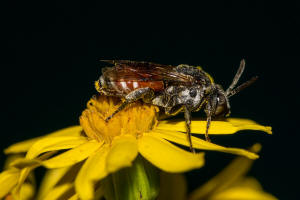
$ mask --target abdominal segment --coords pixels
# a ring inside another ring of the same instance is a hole
[[[146,88],[148,87],[154,90],[155,92],[164,90],[164,85],[163,81],[125,81],[119,80],[121,81],[113,81],[109,82],[110,89],[114,89],[115,91],[127,94],[139,88]]]

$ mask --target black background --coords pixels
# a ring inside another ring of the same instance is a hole
[[[110,5],[98,3],[56,1],[26,2],[20,3],[11,3],[3,6],[1,29],[2,34],[1,77],[1,98],[2,102],[1,117],[1,150],[15,142],[41,135],[74,124],[78,124],[78,119],[88,100],[96,92],[92,83],[99,77],[102,64],[99,59],[121,59],[140,60],[175,65],[183,63],[193,65],[200,65],[213,76],[216,82],[222,84],[225,88],[230,84],[242,58],[246,59],[246,69],[241,81],[245,81],[255,75],[259,75],[259,79],[254,85],[231,98],[232,116],[249,118],[263,124],[272,126],[274,134],[270,136],[266,134],[247,131],[231,136],[212,136],[214,143],[245,148],[256,142],[260,142],[263,146],[260,159],[256,161],[250,173],[258,179],[267,191],[282,199],[296,199],[299,166],[298,161],[299,132],[297,128],[299,100],[298,79],[300,34],[299,29],[299,3],[280,3],[261,1],[233,1],[219,2],[213,1],[209,4],[184,4],[154,5],[147,2],[129,5],[117,4]],[[221,169],[234,157],[220,153],[207,153],[207,166],[196,172],[187,173],[190,180],[190,189],[194,188]],[[2,164],[5,156],[1,154]]]

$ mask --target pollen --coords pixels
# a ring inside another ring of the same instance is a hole
[[[101,85],[100,87],[99,81],[95,81],[94,85],[95,85],[96,90],[100,93],[102,92]]]
[[[127,134],[132,135],[138,139],[143,133],[148,132],[152,130],[157,126],[158,122],[157,117],[158,111],[158,107],[140,102],[135,102],[129,105],[123,110],[118,113],[114,116],[107,122],[104,120],[108,117],[121,105],[122,101],[118,98],[105,96],[101,95],[102,96],[93,97],[87,104],[87,109],[84,110],[80,118],[80,123],[83,129],[85,134],[92,139],[96,139],[97,141],[107,143],[111,143],[115,137],[120,136]]]

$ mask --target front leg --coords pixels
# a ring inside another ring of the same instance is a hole
[[[190,109],[186,106],[184,106],[184,114],[186,126],[187,137],[190,145],[190,150],[194,153],[195,153],[195,149],[193,147],[191,137],[191,113]]]
[[[125,101],[118,107],[116,111],[115,111],[108,117],[104,120],[107,122],[116,114],[125,108],[127,105],[140,99],[142,99],[145,101],[143,102],[149,103],[154,96],[154,92],[151,88],[147,87],[145,88],[139,88],[129,93],[125,96]]]

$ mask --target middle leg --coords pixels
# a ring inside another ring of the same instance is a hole
[[[129,93],[125,96],[125,101],[118,107],[116,111],[115,111],[108,117],[104,120],[107,122],[116,114],[125,108],[127,105],[140,99],[143,99],[146,103],[150,102],[150,101],[154,96],[154,92],[152,88],[147,87],[145,88],[140,88],[133,91]]]

